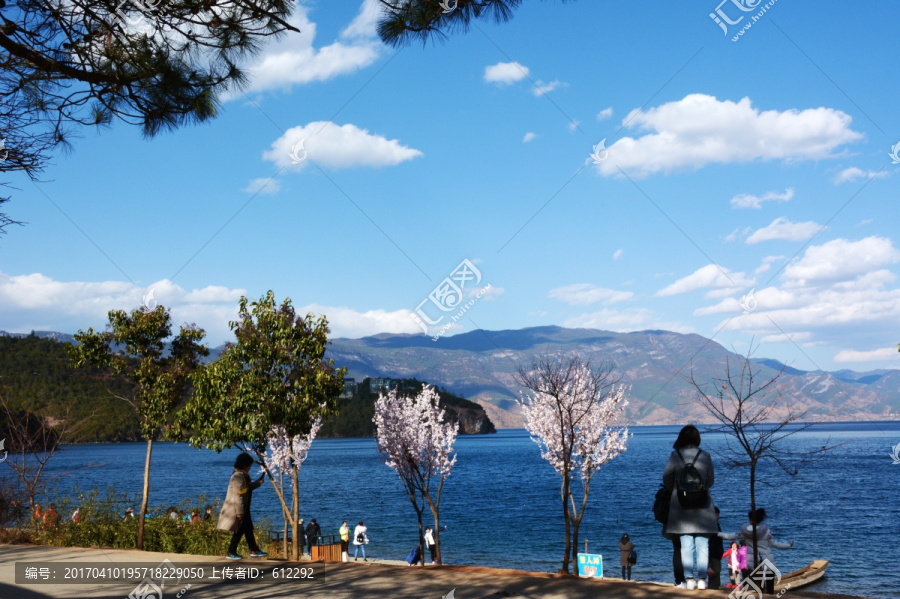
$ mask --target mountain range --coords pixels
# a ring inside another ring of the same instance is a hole
[[[416,378],[431,381],[483,405],[498,428],[517,428],[523,426],[518,403],[523,388],[515,382],[515,371],[520,364],[530,365],[536,355],[567,357],[576,353],[592,361],[593,365],[610,364],[611,375],[629,388],[627,415],[632,424],[672,424],[713,421],[697,400],[697,391],[688,380],[692,371],[697,382],[705,383],[725,374],[727,365],[739,367],[741,356],[700,335],[657,330],[622,333],[548,326],[511,330],[493,331],[479,330],[436,339],[423,335],[382,334],[358,339],[337,338],[331,341],[327,355],[339,365],[348,367],[350,377]],[[804,371],[770,359],[753,359],[757,382],[766,381],[783,371],[779,383],[786,407],[806,412],[809,420],[879,420],[900,418],[900,370],[850,371]]]
[[[337,338],[330,342],[327,355],[349,370],[348,376],[360,381],[366,377],[427,380],[455,394],[480,403],[498,428],[520,428],[522,424],[518,401],[524,389],[514,380],[517,366],[530,365],[536,355],[563,357],[579,354],[597,366],[608,363],[612,368],[611,376],[628,387],[627,417],[632,424],[679,424],[689,422],[712,422],[697,400],[697,392],[688,380],[692,370],[696,380],[705,384],[724,375],[727,366],[738,367],[741,356],[700,335],[657,330],[622,333],[590,329],[576,329],[549,326],[500,331],[479,330],[436,339],[426,335],[382,334],[357,339]],[[807,371],[770,359],[754,359],[757,381],[766,381],[783,371],[779,383],[787,408],[807,412],[807,419],[836,421],[900,419],[900,370],[851,371]],[[52,332],[34,332],[36,336],[72,342],[70,334]],[[210,359],[215,359],[222,347],[212,349]]]

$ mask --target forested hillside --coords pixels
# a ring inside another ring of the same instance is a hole
[[[84,442],[136,440],[140,438],[138,421],[129,404],[115,396],[126,397],[130,395],[130,387],[125,381],[102,370],[78,370],[73,367],[62,343],[52,339],[32,337],[0,337],[0,396],[14,409],[37,411],[57,419],[68,418],[73,421],[86,421],[79,427],[77,439]]]

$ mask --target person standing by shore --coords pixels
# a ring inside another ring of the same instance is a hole
[[[249,476],[249,470],[254,461],[248,453],[242,453],[237,456],[234,465],[234,470],[230,479],[225,501],[220,512],[217,528],[221,530],[227,530],[233,533],[229,545],[227,559],[242,559],[241,555],[237,554],[237,548],[242,536],[246,538],[251,557],[266,557],[266,553],[261,551],[255,540],[251,515],[252,492],[262,484],[264,474],[252,482]]]
[[[431,559],[431,564],[434,565],[436,564],[436,546],[432,530],[430,526],[426,526],[424,536],[424,541],[425,547],[429,550]]]
[[[312,557],[312,548],[314,544],[316,544],[321,533],[320,527],[315,519],[311,519],[311,520],[305,531],[309,556]]]
[[[747,547],[748,563],[748,569],[754,569],[763,564],[766,560],[774,566],[775,560],[773,548],[782,549],[790,549],[795,544],[793,540],[788,543],[782,543],[775,540],[768,525],[763,523],[767,516],[764,508],[748,511],[748,518],[749,522],[742,526],[740,531],[734,534],[718,533],[722,538],[731,540],[742,538]],[[774,594],[774,574],[765,571],[761,574],[762,582],[760,586],[766,594]],[[756,523],[758,562],[754,560],[753,541],[753,527]],[[750,572],[744,571],[744,579],[748,576]]]
[[[349,557],[349,539],[350,531],[346,520],[344,520],[339,530],[341,549],[341,557],[342,561],[348,561]]]
[[[619,541],[620,559],[620,563],[622,570],[622,580],[631,580],[631,571],[632,567],[629,560],[631,552],[635,548],[627,533],[624,533]]]
[[[353,543],[355,547],[354,561],[358,561],[358,554],[361,547],[362,551],[364,562],[367,562],[365,546],[368,542],[367,534],[367,528],[362,520],[358,524],[355,528],[353,534]]]
[[[679,537],[681,548],[681,558],[686,578],[685,589],[707,589],[707,573],[709,557],[709,537],[718,533],[713,502],[709,490],[714,482],[714,471],[711,456],[699,448],[701,439],[699,430],[692,424],[682,428],[675,442],[663,475],[663,483],[672,493],[665,532]]]

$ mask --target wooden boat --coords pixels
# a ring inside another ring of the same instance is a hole
[[[775,586],[776,593],[781,590],[788,589],[792,591],[811,584],[817,581],[823,577],[829,563],[827,560],[814,560],[812,563],[799,569],[783,575],[780,581]]]

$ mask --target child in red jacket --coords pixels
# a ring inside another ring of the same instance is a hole
[[[734,541],[729,549],[722,554],[722,559],[727,559],[729,568],[730,578],[730,584],[725,588],[736,588],[740,585],[742,571],[747,569],[747,547]]]

